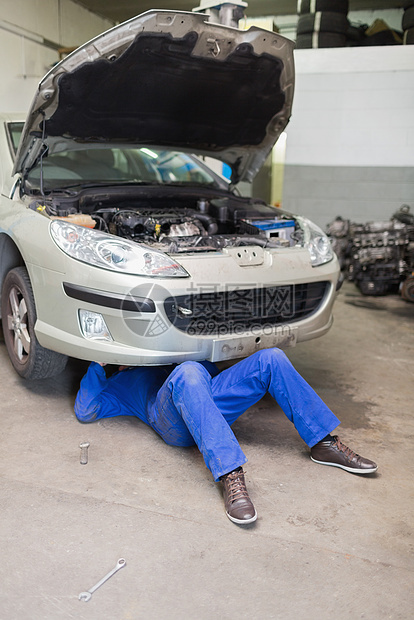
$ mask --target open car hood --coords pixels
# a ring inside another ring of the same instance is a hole
[[[15,162],[14,172],[24,174],[34,166],[42,155],[107,143],[112,146],[119,145],[159,146],[214,157],[230,165],[233,183],[252,180],[290,119],[294,87],[293,42],[277,34],[254,27],[244,31],[209,22],[205,14],[151,10],[107,31],[79,48],[54,67],[40,83],[27,118]]]

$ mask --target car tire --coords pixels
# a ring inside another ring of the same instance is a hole
[[[414,276],[410,276],[402,283],[401,290],[401,297],[407,301],[414,302]]]
[[[297,25],[297,33],[298,35],[316,32],[324,32],[341,34],[345,34],[348,30],[349,24],[348,20],[346,16],[338,13],[328,12],[319,12],[300,16]]]
[[[1,310],[3,334],[7,350],[13,367],[20,376],[26,379],[41,379],[55,376],[64,370],[67,362],[67,356],[47,349],[40,345],[34,331],[37,316],[33,293],[29,276],[25,267],[18,267],[9,271],[4,280],[1,298]]]
[[[351,45],[356,45],[362,41],[366,36],[365,34],[366,28],[360,26],[358,27],[350,25],[349,26],[346,33],[347,41],[348,45],[353,46]]]
[[[400,45],[402,42],[402,38],[400,37],[400,33],[390,30],[383,30],[372,35],[366,36],[361,42],[360,46],[375,46],[396,45]]]
[[[404,32],[403,40],[403,44],[405,45],[414,44],[414,28],[410,28]]]
[[[302,34],[297,37],[296,44],[297,49],[326,48],[344,47],[346,43],[346,35],[326,32],[313,32],[315,33]]]
[[[414,6],[411,7],[406,9],[404,12],[402,20],[402,29],[405,31],[410,29],[414,27]]]
[[[349,4],[349,0],[299,0],[298,3],[297,13],[300,15],[310,13],[314,13],[320,11],[326,11],[345,14],[345,16],[348,12]]]

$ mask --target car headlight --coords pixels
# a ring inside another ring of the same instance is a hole
[[[306,218],[300,217],[300,224],[304,232],[304,246],[308,249],[310,256],[312,266],[315,267],[326,263],[330,261],[335,257],[328,237],[318,226]]]
[[[127,274],[152,277],[188,277],[189,273],[185,269],[166,254],[142,245],[115,237],[107,233],[96,231],[60,220],[54,220],[50,227],[51,236],[59,248],[69,256],[79,261],[105,269]]]

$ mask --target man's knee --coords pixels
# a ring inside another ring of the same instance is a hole
[[[259,362],[259,366],[262,378],[262,380],[268,384],[268,390],[271,379],[271,377],[288,371],[291,366],[291,364],[287,356],[281,349],[275,348],[260,350]]]
[[[191,385],[195,385],[199,384],[201,380],[210,379],[210,375],[206,368],[201,364],[197,362],[191,361],[187,361],[178,365],[170,375],[170,380],[177,381],[185,381],[186,384]]]
[[[258,352],[257,353],[262,364],[263,363],[273,365],[283,363],[285,363],[288,359],[285,353],[281,349],[277,348],[271,348],[269,349],[264,349]]]

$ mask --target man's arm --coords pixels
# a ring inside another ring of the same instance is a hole
[[[76,416],[81,422],[91,422],[96,419],[102,403],[99,397],[101,393],[107,385],[107,379],[106,374],[101,364],[92,361],[87,372],[81,381],[80,388],[77,395],[74,408]]]

